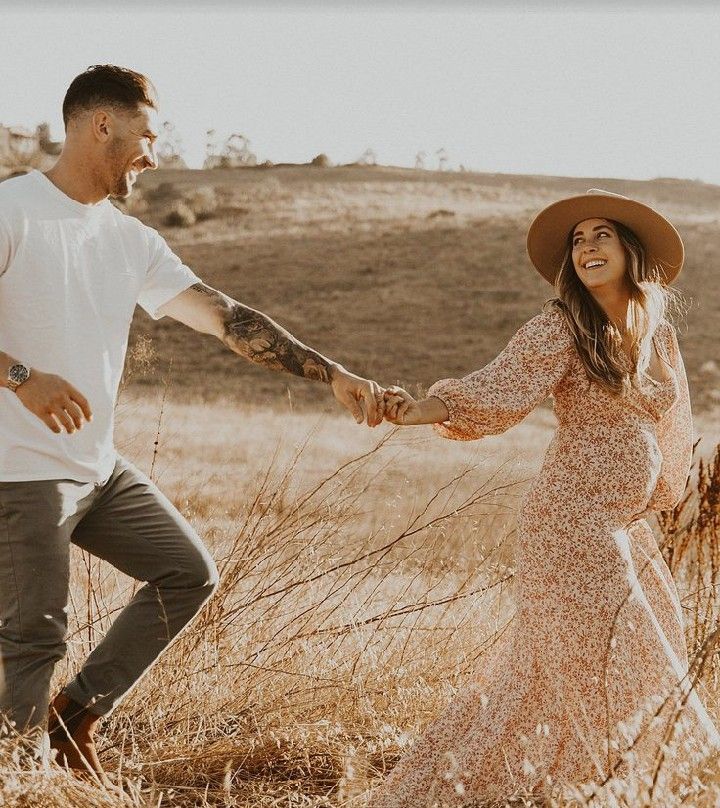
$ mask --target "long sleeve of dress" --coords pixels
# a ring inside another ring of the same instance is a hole
[[[662,510],[674,507],[682,498],[692,463],[693,427],[689,389],[683,360],[680,352],[675,328],[669,323],[664,323],[665,332],[662,343],[675,372],[678,385],[678,397],[676,401],[665,414],[656,427],[657,441],[663,457],[661,474],[648,506],[655,510]]]
[[[444,437],[457,440],[473,440],[487,435],[500,434],[522,420],[542,401],[549,396],[568,370],[576,354],[573,338],[560,311],[548,307],[519,328],[499,355],[484,367],[460,379],[444,379],[437,382],[429,389],[428,396],[434,396],[444,401],[449,413],[449,420],[432,426]]]

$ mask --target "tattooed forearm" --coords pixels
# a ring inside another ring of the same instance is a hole
[[[286,372],[309,379],[322,381],[328,383],[332,380],[333,363],[321,355],[299,342],[288,332],[264,314],[234,301],[228,300],[229,305],[224,314],[224,330],[222,341],[233,351],[253,362],[271,369]]]
[[[234,352],[253,362],[272,369],[328,383],[334,380],[337,371],[343,371],[342,367],[304,345],[271,319],[262,313],[241,304],[222,292],[200,281],[179,294],[161,308],[163,315],[168,315],[201,333],[214,335]]]

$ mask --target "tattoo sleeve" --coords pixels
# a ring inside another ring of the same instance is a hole
[[[252,362],[273,370],[286,372],[309,379],[330,383],[334,363],[297,340],[288,332],[264,314],[241,304],[203,284],[196,284],[193,288],[203,294],[210,296],[222,311],[223,327],[221,339],[231,350]]]

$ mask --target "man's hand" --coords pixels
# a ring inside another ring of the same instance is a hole
[[[18,387],[15,393],[25,407],[38,417],[55,433],[60,433],[64,430],[68,433],[73,433],[81,428],[85,420],[92,421],[92,413],[88,401],[81,393],[62,377],[32,369],[30,378]]]
[[[337,400],[350,411],[358,424],[366,420],[368,426],[373,427],[382,422],[384,411],[383,390],[376,382],[364,379],[349,372],[339,365],[334,365],[331,370],[331,387]]]

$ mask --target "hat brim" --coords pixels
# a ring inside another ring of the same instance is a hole
[[[531,224],[527,236],[527,251],[533,265],[547,281],[553,284],[565,253],[571,229],[580,222],[592,218],[603,218],[620,222],[632,230],[644,246],[648,259],[659,266],[662,283],[669,284],[681,271],[684,259],[684,247],[681,237],[673,225],[662,215],[647,205],[615,194],[597,193],[589,193],[561,200],[548,206],[537,215]]]

